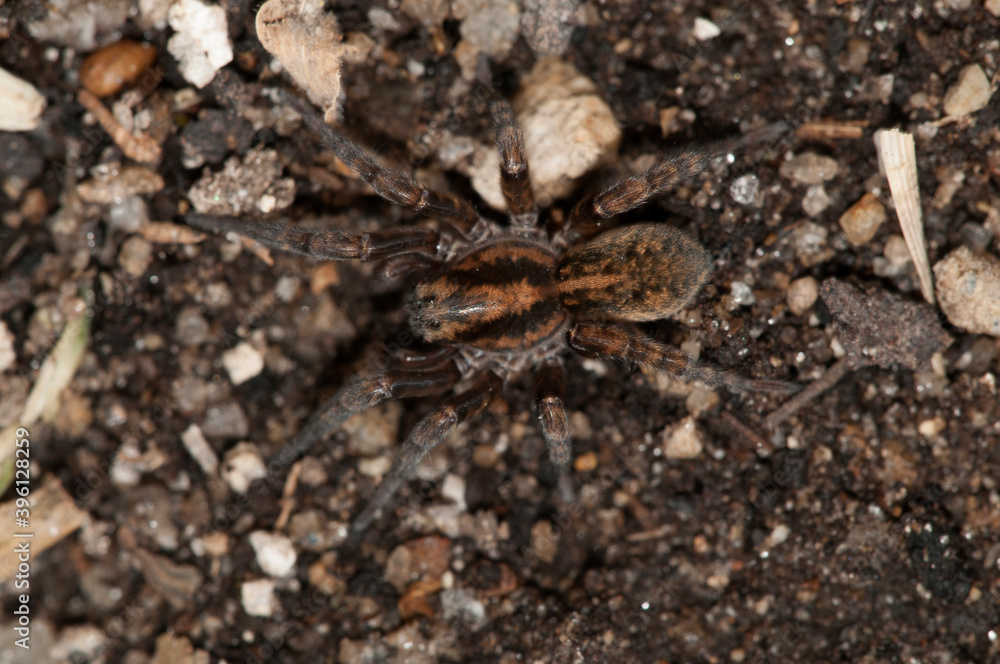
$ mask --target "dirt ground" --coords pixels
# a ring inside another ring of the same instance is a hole
[[[770,417],[788,396],[700,391],[633,368],[567,355],[574,461],[565,481],[548,459],[534,413],[531,377],[512,382],[488,410],[456,428],[358,544],[346,539],[349,522],[369,501],[399,441],[436,404],[429,397],[385,405],[351,421],[299,463],[271,462],[314,410],[349,380],[408,342],[404,305],[412,284],[388,288],[375,266],[346,262],[332,267],[272,252],[273,265],[231,239],[194,236],[182,223],[199,180],[230,167],[238,176],[201,196],[270,196],[283,220],[361,231],[413,223],[414,214],[377,197],[303,129],[291,129],[265,88],[289,85],[255,37],[253,4],[223,1],[235,58],[203,90],[193,89],[166,48],[173,29],[139,22],[152,0],[96,34],[92,49],[128,37],[157,47],[155,83],[103,98],[105,108],[122,101],[160,157],[139,168],[81,104],[79,34],[41,40],[30,28],[59,3],[0,0],[0,67],[32,83],[48,102],[36,130],[0,133],[0,425],[29,429],[31,491],[65,499],[33,507],[32,523],[56,534],[30,556],[30,651],[15,645],[20,591],[5,567],[0,662],[151,662],[1000,662],[1000,402],[996,393],[998,338],[966,331],[924,302],[874,148],[873,132],[894,127],[914,133],[930,265],[960,247],[997,255],[1000,201],[1000,96],[965,117],[946,118],[942,107],[967,65],[978,64],[997,87],[1000,9],[994,0],[768,2],[483,1],[381,0],[368,9],[331,1],[342,31],[363,53],[343,63],[342,131],[427,184],[465,196],[499,220],[469,185],[471,147],[493,140],[484,82],[509,99],[544,51],[555,52],[591,79],[623,131],[617,157],[551,206],[546,219],[560,220],[580,196],[689,143],[712,144],[782,120],[791,128],[779,138],[753,147],[623,218],[667,222],[693,233],[712,252],[714,272],[695,303],[677,319],[642,325],[643,331],[744,376],[810,383],[833,371],[841,379],[791,413]],[[86,339],[80,365],[44,421],[23,422],[29,392],[65,330]],[[887,217],[869,238],[850,242],[841,217],[869,192]],[[513,24],[513,46],[469,56],[468,45]]]

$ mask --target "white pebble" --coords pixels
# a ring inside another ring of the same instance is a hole
[[[942,310],[952,324],[973,333],[988,334],[1000,338],[1000,300],[997,296],[1000,291],[1000,258],[987,254],[981,255],[973,254],[967,247],[959,247],[934,266],[938,300]]]
[[[363,459],[358,462],[358,472],[369,477],[377,477],[384,476],[390,469],[392,461],[391,457],[387,456],[380,456],[378,457]]]
[[[16,361],[16,352],[14,346],[14,337],[4,321],[0,320],[0,373],[2,373],[14,365]]]
[[[243,342],[222,354],[222,363],[228,372],[233,385],[239,385],[258,375],[264,369],[264,356],[248,342]]]
[[[259,530],[251,533],[248,539],[255,552],[257,563],[264,572],[272,577],[284,577],[290,574],[294,568],[296,560],[296,553],[290,538],[283,534]]]
[[[721,30],[716,24],[709,20],[701,17],[697,17],[694,22],[693,33],[694,38],[700,41],[705,41],[713,39],[721,34]]]
[[[238,493],[245,493],[249,487],[252,481],[266,477],[266,468],[262,456],[255,445],[243,442],[238,444],[226,453],[223,460],[221,475],[223,479],[232,490]]]
[[[789,286],[786,296],[786,300],[789,307],[793,314],[801,316],[810,310],[818,298],[818,284],[815,278],[808,276],[793,281]]]
[[[177,32],[168,40],[167,49],[179,62],[178,69],[184,78],[199,88],[203,88],[212,81],[217,71],[233,60],[233,52],[229,39],[225,8],[220,6],[207,5],[198,0],[178,0],[171,7],[168,13],[169,25]]]
[[[980,110],[987,106],[993,93],[988,79],[982,68],[977,64],[973,64],[964,68],[960,74],[957,82],[948,89],[944,97],[944,111],[946,115],[954,117],[964,116]]]
[[[766,541],[768,546],[771,547],[784,543],[788,538],[790,534],[790,529],[787,525],[782,524],[775,527],[769,535]]]
[[[703,449],[703,436],[693,416],[688,416],[672,427],[668,427],[663,431],[664,453],[667,458],[676,459],[692,459],[700,455]]]
[[[831,180],[838,174],[840,169],[839,164],[835,159],[813,153],[807,152],[796,156],[780,165],[779,172],[781,176],[799,183],[809,185],[815,185]]]
[[[466,504],[465,500],[466,484],[464,479],[454,474],[449,474],[445,476],[442,486],[441,493],[443,497],[464,508]]]
[[[812,185],[807,190],[806,194],[803,198],[802,205],[803,210],[809,217],[813,218],[817,217],[825,211],[831,203],[831,199],[822,185]]]
[[[872,239],[880,226],[886,220],[887,216],[884,207],[876,196],[870,192],[863,195],[859,200],[841,215],[839,223],[849,242],[855,246],[863,245]]]
[[[219,462],[216,454],[203,435],[201,429],[195,424],[191,424],[181,435],[181,441],[185,448],[206,475],[214,474],[218,468]]]
[[[275,592],[275,581],[268,579],[259,579],[243,583],[241,587],[241,602],[244,610],[248,615],[260,617],[270,617],[279,609],[280,604]]]
[[[38,125],[38,120],[46,105],[44,97],[29,83],[15,76],[0,68],[0,131],[29,131],[35,129]]]

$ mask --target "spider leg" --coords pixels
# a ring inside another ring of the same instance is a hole
[[[270,248],[304,255],[322,260],[339,260],[358,259],[364,261],[372,261],[410,254],[437,255],[442,238],[439,233],[431,229],[416,227],[397,228],[381,232],[355,234],[333,229],[311,229],[274,223],[247,223],[238,218],[198,214],[188,214],[185,218],[186,223],[197,228],[217,233],[233,232],[252,239]]]
[[[506,102],[501,101],[490,104],[495,127],[495,141],[500,154],[500,168],[501,188],[509,213],[512,227],[532,228],[537,225],[538,211],[530,181],[528,164],[521,131],[516,123],[511,107]]]
[[[644,172],[628,176],[604,190],[586,197],[575,206],[568,218],[565,231],[572,231],[583,237],[594,235],[606,227],[606,222],[616,216],[641,205],[650,199],[707,169],[713,155],[705,150],[688,150],[666,159]]]
[[[742,151],[755,144],[777,142],[789,131],[789,125],[784,122],[777,122],[752,131],[741,137],[698,148],[685,150],[665,159],[645,172],[628,176],[601,192],[586,197],[577,204],[569,216],[564,232],[570,231],[584,237],[591,236],[606,228],[606,222],[616,216],[641,205],[652,198],[707,169],[714,158],[732,152]]]
[[[731,372],[700,363],[682,351],[637,334],[629,333],[612,324],[592,323],[581,323],[574,326],[569,332],[569,344],[579,352],[633,363],[662,372],[685,381],[698,381],[712,388],[723,387],[735,392],[756,392],[793,393],[801,389],[798,385],[784,381],[748,379]]]
[[[423,188],[410,177],[399,171],[381,164],[359,147],[324,122],[319,113],[291,93],[279,89],[277,93],[281,101],[295,110],[309,127],[337,157],[358,174],[382,198],[411,209],[418,213],[447,222],[463,233],[470,231],[479,218],[472,204],[462,198],[446,193]]]
[[[469,417],[483,410],[502,387],[502,380],[494,372],[486,372],[467,390],[445,400],[436,411],[423,419],[413,429],[394,460],[390,470],[383,479],[370,503],[366,506],[351,525],[353,535],[361,535],[387,506],[404,482],[413,472],[425,456],[442,441],[450,429]]]
[[[439,394],[452,387],[460,378],[459,369],[450,356],[435,365],[409,369],[392,369],[384,371],[372,377],[355,379],[343,387],[310,417],[293,441],[274,458],[271,462],[287,465],[327,437],[349,417],[391,399]]]
[[[562,468],[568,465],[572,457],[571,442],[568,425],[568,417],[565,409],[564,400],[566,376],[562,363],[558,361],[550,361],[542,366],[538,373],[536,385],[535,399],[537,412],[550,458],[553,463]]]

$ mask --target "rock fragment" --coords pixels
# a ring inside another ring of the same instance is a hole
[[[986,107],[993,93],[988,79],[982,68],[977,64],[971,64],[962,70],[956,83],[949,88],[944,97],[944,111],[947,116],[958,117],[969,115]]]
[[[864,292],[834,277],[823,282],[820,293],[834,320],[834,328],[842,345],[857,362],[889,368],[899,364],[913,371],[928,362],[933,354],[942,350],[952,342],[951,337],[943,328],[933,307],[923,302],[910,301],[881,289],[872,288]]]
[[[937,295],[941,309],[952,324],[973,333],[986,334],[1000,338],[1000,263],[1000,259],[990,254],[977,255],[964,246],[950,253],[934,266]]]
[[[887,217],[886,212],[878,198],[873,193],[866,193],[840,217],[839,223],[849,242],[855,246],[860,246],[870,241]]]
[[[229,39],[226,12],[223,6],[205,4],[199,0],[177,0],[170,8],[168,15],[169,25],[176,33],[168,40],[167,49],[178,62],[178,69],[184,78],[199,88],[203,88],[211,82],[218,70],[233,60],[233,52]]]

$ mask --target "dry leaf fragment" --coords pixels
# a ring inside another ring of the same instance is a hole
[[[306,92],[311,102],[324,109],[326,122],[335,124],[339,115],[337,100],[340,93],[340,77],[341,63],[345,50],[334,14],[324,11],[322,0],[268,0],[257,13],[256,24],[258,38],[265,49],[277,58],[296,84]]]
[[[30,551],[33,559],[52,546],[79,528],[87,518],[87,513],[79,509],[66,491],[57,477],[48,474],[41,482],[41,486],[32,490],[29,497],[30,507],[30,527],[14,529],[15,499],[0,505],[0,511],[6,515],[10,515],[10,525],[0,537],[0,581],[5,581],[12,577],[18,566],[18,559],[17,547],[25,542],[30,542]],[[30,537],[24,537],[24,533],[31,533]]]
[[[932,275],[926,249],[920,202],[914,139],[912,134],[901,132],[897,129],[877,131],[876,138],[880,160],[889,183],[891,193],[910,254],[916,268],[925,300],[931,304],[935,303]]]

